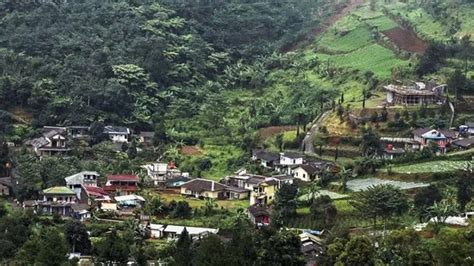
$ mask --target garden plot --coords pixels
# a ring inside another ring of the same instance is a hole
[[[316,196],[317,197],[326,195],[330,197],[332,200],[336,200],[343,199],[348,197],[348,195],[341,194],[327,190],[319,190]],[[298,200],[303,201],[304,201],[308,200],[310,195],[308,194],[306,194],[299,197]]]
[[[467,168],[468,164],[468,161],[449,161],[434,161],[415,164],[399,166],[394,166],[391,170],[396,173],[408,174],[431,173],[451,172]]]
[[[375,178],[368,178],[364,179],[359,179],[351,180],[347,182],[347,188],[351,190],[356,192],[364,190],[371,186],[382,185],[390,184],[403,190],[424,187],[429,186],[429,184],[425,183],[406,182],[391,180],[387,180]]]

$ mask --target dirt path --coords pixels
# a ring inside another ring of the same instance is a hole
[[[359,6],[365,2],[364,0],[351,0],[346,6],[341,8],[333,15],[328,18],[322,23],[308,32],[303,35],[302,41],[299,42],[285,50],[284,52],[289,52],[304,48],[312,43],[315,37],[320,34],[324,32],[327,28],[331,26],[335,23],[340,19]]]

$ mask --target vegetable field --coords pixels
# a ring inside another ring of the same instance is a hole
[[[404,190],[405,189],[410,189],[424,187],[429,186],[429,184],[425,183],[417,182],[419,183],[411,182],[404,182],[392,180],[387,180],[375,178],[368,178],[364,179],[359,179],[351,180],[347,182],[347,188],[351,190],[356,192],[364,190],[371,186],[381,185],[385,184],[389,184]]]
[[[428,162],[408,165],[398,166],[393,167],[392,170],[393,172],[406,174],[427,173],[432,173],[449,172],[458,170],[463,169],[467,167],[468,163],[467,161],[431,161],[433,162]]]

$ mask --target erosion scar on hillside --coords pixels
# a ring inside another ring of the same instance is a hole
[[[403,50],[414,53],[420,54],[424,53],[428,46],[426,42],[419,38],[413,31],[406,29],[401,28],[397,27],[383,32],[383,34],[389,38],[396,46]]]

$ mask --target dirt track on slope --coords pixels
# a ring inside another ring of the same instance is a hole
[[[302,40],[298,42],[294,45],[284,50],[284,52],[289,52],[304,48],[312,43],[315,37],[324,32],[327,28],[331,26],[335,23],[340,19],[359,6],[365,2],[364,0],[350,0],[350,2],[345,6],[339,8],[334,15],[330,16],[327,20],[320,24],[303,35]]]

